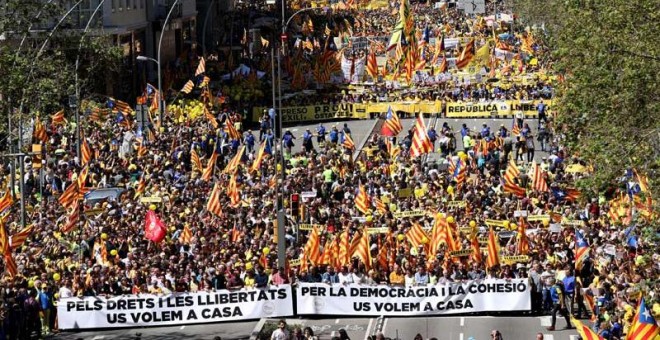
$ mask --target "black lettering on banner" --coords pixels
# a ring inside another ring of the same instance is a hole
[[[464,309],[473,308],[472,302],[468,299],[464,299],[466,300],[462,300],[452,301],[453,300],[445,301],[441,301],[437,303],[436,308],[441,311],[443,310],[447,310]]]
[[[371,307],[369,302],[354,302],[353,305],[355,311],[367,311],[367,312],[371,310]]]
[[[126,323],[127,319],[125,314],[120,314],[109,313],[106,317],[109,324],[119,323],[122,324]]]
[[[178,321],[183,321],[183,311],[179,310],[179,311],[164,310],[166,311],[158,311],[142,312],[130,313],[131,319],[134,323],[152,323]]]
[[[186,320],[196,320],[197,318],[195,311],[192,309],[191,308],[188,312],[188,314]]]
[[[243,316],[243,314],[239,307],[228,307],[209,309],[203,309],[201,313],[202,318],[206,319],[210,319],[225,318],[230,317]]]

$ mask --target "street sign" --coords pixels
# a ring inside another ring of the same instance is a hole
[[[461,7],[465,12],[467,14],[482,14],[486,13],[486,11],[485,0],[460,0],[458,6],[459,10]]]

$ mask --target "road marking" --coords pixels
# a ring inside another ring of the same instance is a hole
[[[98,335],[94,337],[93,336],[92,340],[98,340],[103,339],[106,337],[102,335]]]
[[[544,335],[544,340],[554,340],[554,336],[551,334],[544,334],[543,337]]]
[[[465,334],[461,333],[459,335],[459,340],[463,340],[464,339],[464,335]]]
[[[577,335],[570,335],[569,338],[569,340],[578,340],[581,338]]]
[[[385,330],[387,325],[388,319],[389,318],[386,318],[383,324],[383,326],[381,330],[381,333],[385,334]]]
[[[185,325],[184,325],[179,328],[182,330],[185,328]]]
[[[542,316],[544,317],[539,317],[540,321],[542,327],[550,327],[552,323],[552,317],[550,316]]]
[[[340,320],[341,319],[336,319],[335,324],[338,324]]]
[[[367,339],[371,334],[371,330],[373,323],[374,319],[372,317],[369,321],[369,322],[366,333],[365,334],[365,338],[363,339],[367,340]],[[334,335],[333,336],[334,338]]]
[[[465,323],[465,319],[466,318],[462,317],[460,319],[460,326],[463,327]]]
[[[295,132],[299,130],[296,128],[291,129],[292,132]]]

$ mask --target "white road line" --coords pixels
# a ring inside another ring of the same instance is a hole
[[[540,321],[542,327],[547,327],[551,326],[552,321],[552,317],[550,316],[542,316],[544,317],[539,317]]]
[[[569,340],[578,340],[580,339],[578,335],[570,335],[569,338]]]
[[[182,330],[185,328],[185,325],[184,325],[179,328]]]
[[[296,128],[291,129],[292,132],[295,132],[299,130]]]
[[[543,337],[544,335],[544,340],[554,340],[554,336],[551,334],[544,334]]]
[[[383,334],[387,334],[385,332],[387,325],[387,323],[389,319],[387,318],[386,317],[382,327],[381,331]]]
[[[465,334],[461,333],[459,335],[459,340],[463,340],[464,339],[464,335]]]
[[[369,323],[365,334],[365,338],[363,339],[367,340],[367,338],[371,335],[371,331],[373,324],[374,319],[372,317],[369,321]]]
[[[340,320],[341,319],[336,319],[335,324],[338,324]]]
[[[461,317],[460,320],[460,326],[463,327],[464,327],[465,322],[465,318],[463,317]]]
[[[93,336],[92,340],[98,340],[106,338],[104,337],[106,336],[98,335],[94,337]]]

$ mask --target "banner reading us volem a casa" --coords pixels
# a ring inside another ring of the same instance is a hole
[[[118,328],[125,327],[158,326],[258,319],[264,317],[279,317],[293,315],[293,307],[292,290],[290,285],[280,285],[267,289],[258,289],[234,291],[223,290],[212,292],[178,293],[163,296],[151,295],[129,295],[110,298],[96,297],[70,298],[61,300],[58,304],[59,329]]]
[[[530,292],[527,280],[522,279],[512,280],[483,280],[449,284],[407,287],[398,287],[382,285],[369,286],[365,285],[333,285],[309,283],[302,283],[297,290],[297,314],[345,315],[362,316],[394,316],[439,315],[495,311],[515,311],[530,310],[531,306]]]

